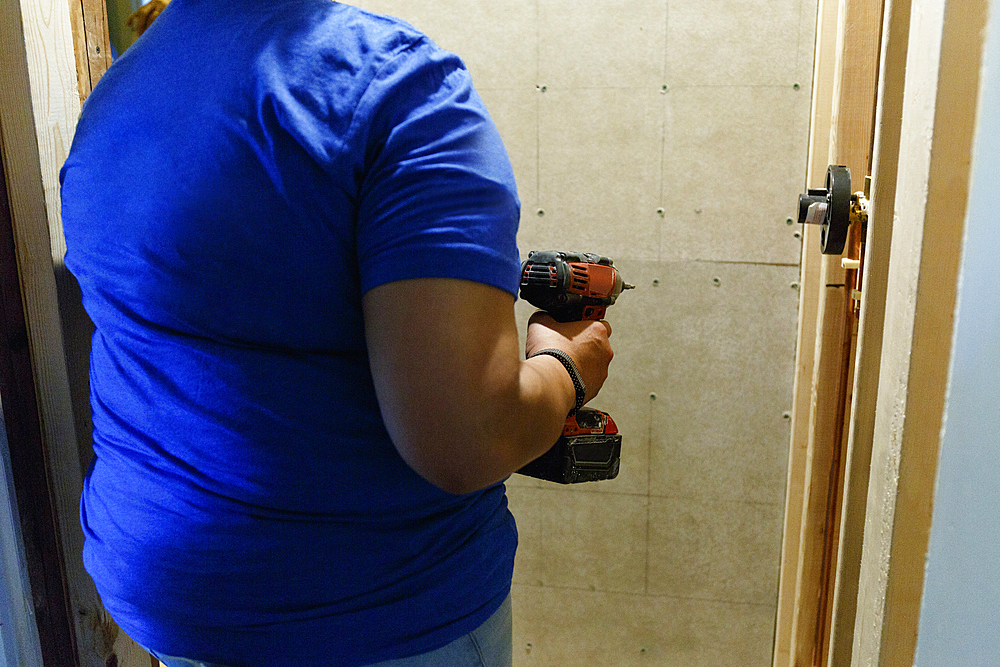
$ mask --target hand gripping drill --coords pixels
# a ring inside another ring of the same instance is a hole
[[[590,253],[555,251],[531,251],[521,268],[520,296],[536,307],[547,312],[556,320],[562,322],[603,319],[608,306],[614,304],[621,292],[635,287],[624,282],[610,258]],[[618,475],[620,464],[621,436],[614,421],[609,414],[592,408],[578,408],[567,417],[562,434],[553,447],[540,457],[520,469],[520,474],[565,484],[612,479]]]

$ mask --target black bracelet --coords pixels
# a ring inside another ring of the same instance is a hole
[[[548,348],[534,352],[531,357],[542,355],[547,355],[552,356],[559,360],[566,369],[570,376],[574,386],[576,394],[576,400],[575,405],[569,413],[569,417],[573,415],[581,408],[584,403],[586,394],[586,388],[575,363],[571,357],[563,351],[553,348]]]

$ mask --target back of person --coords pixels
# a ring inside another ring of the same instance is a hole
[[[142,38],[112,66],[86,103],[62,177],[67,257],[95,326],[91,372],[95,459],[86,479],[81,515],[86,536],[85,563],[113,617],[135,640],[160,652],[234,665],[358,665],[432,650],[478,627],[509,594],[516,533],[501,483],[463,497],[447,494],[417,475],[399,456],[383,426],[368,364],[360,298],[365,291],[387,282],[429,276],[470,279],[516,293],[518,205],[509,160],[461,62],[406,24],[324,0],[174,0]]]

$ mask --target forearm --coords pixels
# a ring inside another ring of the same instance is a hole
[[[462,452],[461,460],[456,462],[455,486],[447,490],[460,493],[472,491],[502,480],[549,449],[560,436],[567,415],[575,403],[575,390],[566,369],[554,357],[541,356],[518,362],[516,375],[505,377],[507,389],[504,393],[485,392],[477,398],[480,428],[478,437],[471,441],[467,439],[454,449]],[[466,415],[453,415],[455,425],[466,421]]]

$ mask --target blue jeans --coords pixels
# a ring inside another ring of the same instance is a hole
[[[436,650],[410,657],[385,661],[374,664],[368,667],[512,667],[512,620],[510,595],[499,609],[477,629]],[[226,667],[223,665],[182,658],[163,656],[151,651],[150,653],[168,667]]]

